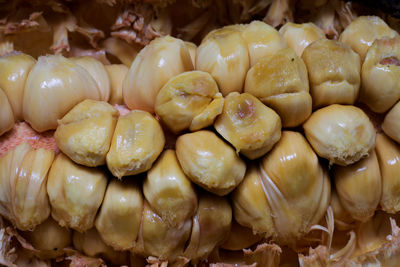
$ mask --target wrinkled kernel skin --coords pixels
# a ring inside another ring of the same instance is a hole
[[[62,119],[58,121],[58,126],[54,134],[55,139],[60,150],[75,162],[89,167],[93,167],[105,164],[106,160],[106,155],[110,147],[112,138],[119,113],[117,109],[105,102],[92,100],[84,100],[67,113]]]
[[[188,72],[185,72],[170,79],[160,90],[157,96],[155,106],[155,112],[161,119],[161,120],[172,132],[177,133],[183,130],[190,128],[196,120],[197,117],[202,115],[206,109],[212,105],[212,103],[222,98],[219,92],[217,84],[210,74],[202,71],[192,71]],[[202,126],[205,127],[210,126],[213,122],[218,113],[208,118],[209,123]]]
[[[117,250],[127,250],[133,248],[139,234],[139,229],[141,221],[143,205],[143,198],[142,193],[138,185],[128,181],[123,182],[113,179],[108,185],[100,210],[96,218],[95,227],[105,243]]]
[[[310,83],[310,93],[313,99],[313,108],[317,108],[332,104],[354,104],[358,96],[360,85],[361,61],[359,55],[353,51],[348,45],[332,40],[324,39],[320,39],[307,46],[303,52],[302,57],[307,67]]]
[[[75,230],[82,232],[92,228],[97,211],[102,203],[107,184],[107,178],[104,172],[100,169],[84,167],[75,163],[62,153],[59,153],[53,163],[49,172],[47,186],[47,190],[52,210],[51,216],[62,226],[66,226]]]
[[[46,184],[48,177],[48,171],[53,162],[54,156],[54,152],[43,149],[32,149],[28,143],[22,143],[12,150],[8,151],[5,155],[0,158],[0,214],[11,222],[16,227],[21,230],[31,230],[47,219],[50,213],[50,207],[48,198],[46,193]]]
[[[197,209],[197,194],[194,187],[188,178],[184,173],[178,161],[176,154],[174,150],[165,150],[150,170],[148,171],[147,176],[143,183],[143,192],[146,199],[154,211],[162,217],[162,219],[172,226],[182,226],[185,221],[194,215]]]
[[[260,166],[280,191],[286,200],[276,206],[269,198],[269,204],[272,208],[272,214],[281,214],[281,216],[273,217],[276,229],[278,230],[278,240],[284,243],[290,243],[304,235],[312,225],[318,223],[325,213],[329,203],[330,197],[330,185],[327,173],[323,169],[318,160],[317,156],[303,136],[298,133],[286,131],[282,133],[281,141],[277,143],[273,150],[262,159]],[[267,192],[271,193],[267,188]]]
[[[310,115],[312,111],[312,100],[309,91],[309,86],[307,70],[305,65],[302,59],[296,56],[295,52],[290,47],[279,51],[271,57],[263,58],[248,71],[246,78],[244,92],[252,95],[256,97],[269,107],[275,110],[281,118],[283,127],[293,127],[298,126],[306,120]]]
[[[279,116],[271,109],[266,106],[254,96],[246,93],[241,94],[234,92],[225,97],[223,113],[216,119],[214,126],[218,133],[220,134],[235,147],[237,152],[240,152],[248,158],[253,159],[260,157],[269,151],[279,139],[281,134],[281,121]]]
[[[400,98],[400,68],[399,64],[400,54],[400,37],[394,38],[386,38],[375,40],[367,52],[365,60],[362,66],[361,79],[362,77],[362,87],[360,93],[360,101],[368,105],[371,110],[378,113],[383,113],[390,109]]]
[[[148,203],[145,202],[142,217],[142,222],[141,231],[143,243],[144,254],[150,256],[150,255],[158,257],[162,259],[170,259],[172,260],[183,254],[186,243],[190,236],[192,224],[192,220],[188,219],[179,227],[172,227],[156,213],[151,208]]]
[[[126,115],[119,117],[113,136],[110,149],[106,157],[107,166],[114,176],[118,178],[125,176],[133,175],[144,172],[150,169],[152,165],[164,148],[165,142],[165,137],[162,129],[158,121],[148,112],[138,110],[134,110]]]
[[[196,132],[182,135],[177,139],[176,146],[176,153],[183,170],[190,180],[207,190],[221,196],[225,195],[232,191],[242,180],[245,174],[246,166],[244,162],[235,152],[232,148],[218,137],[211,131],[202,130]]]
[[[293,244],[307,233],[312,225],[318,223],[325,213],[330,201],[330,184],[327,174],[320,165],[317,156],[301,134],[294,132],[284,131],[280,140],[268,154],[260,161],[260,165],[251,167],[246,175],[245,179],[233,193],[233,206],[235,219],[241,224],[252,229],[257,233],[263,233],[266,238],[271,238],[280,244]]]
[[[267,238],[272,236],[274,232],[274,223],[271,214],[271,210],[268,203],[268,200],[263,190],[261,182],[258,172],[258,166],[252,163],[247,169],[243,182],[232,192],[232,206],[234,213],[235,220],[240,224],[251,229],[256,233],[264,235]]]
[[[228,237],[228,234],[231,227],[232,217],[232,209],[227,199],[225,198],[206,193],[199,196],[199,204],[197,212],[193,219],[193,226],[190,238],[188,241],[184,256],[192,260],[193,263],[197,263],[200,260],[207,258],[215,248],[219,244]]]
[[[123,91],[124,103],[131,109],[139,109],[154,113],[154,107],[157,94],[163,85],[171,78],[185,71],[190,71],[194,69],[188,49],[183,41],[169,36],[164,36],[153,40],[141,50],[132,63],[123,83]]]

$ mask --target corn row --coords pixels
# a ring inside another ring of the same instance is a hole
[[[148,263],[161,264],[164,260],[179,267],[212,259],[219,248],[236,251],[258,245],[241,255],[241,263],[277,266],[283,248],[299,253],[299,263],[305,266],[323,262],[322,266],[336,262],[347,264],[368,262],[372,250],[383,263],[395,259],[398,230],[395,219],[388,216],[400,211],[400,195],[397,184],[400,132],[398,122],[400,36],[377,17],[359,17],[348,26],[337,41],[327,39],[319,28],[312,24],[286,24],[278,31],[263,22],[229,26],[210,32],[198,47],[169,36],[157,38],[141,50],[129,69],[122,65],[105,65],[90,57],[71,58],[49,55],[38,59],[16,52],[0,58],[0,134],[5,141],[25,121],[37,132],[53,131],[58,150],[31,146],[32,140],[15,140],[22,143],[0,155],[0,214],[31,243],[35,257],[51,260],[67,253],[71,247],[90,257],[101,257],[115,265],[125,264],[137,255],[147,258]],[[385,230],[393,234],[390,242],[379,241],[372,249],[357,244],[368,238],[368,229],[381,220],[388,224]],[[338,248],[332,247],[332,238],[339,237],[349,232],[351,237]],[[382,123],[370,115],[374,113],[386,113]],[[394,257],[385,254],[384,246],[392,248]],[[303,253],[316,242],[320,246]],[[229,260],[220,254],[215,261]],[[301,125],[304,135],[297,130]]]

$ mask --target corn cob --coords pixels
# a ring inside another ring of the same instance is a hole
[[[0,214],[9,222],[0,230],[14,238],[35,257],[46,260],[62,256],[66,259],[100,265],[105,263],[85,257],[101,257],[112,265],[135,264],[143,258],[155,266],[178,266],[225,261],[276,267],[286,253],[298,254],[300,265],[364,264],[374,256],[387,265],[397,259],[398,228],[394,219],[387,214],[399,212],[396,172],[399,152],[396,123],[396,96],[385,110],[395,105],[381,126],[394,141],[377,131],[362,108],[337,104],[354,104],[357,99],[361,77],[371,68],[369,60],[377,53],[387,54],[397,52],[395,32],[377,18],[360,17],[344,31],[340,40],[350,45],[326,39],[317,26],[288,24],[279,32],[262,22],[229,26],[210,32],[198,47],[169,36],[155,39],[136,56],[129,70],[119,65],[104,65],[92,57],[66,58],[60,55],[40,57],[38,61],[25,54],[15,53],[0,58],[0,108],[1,112],[0,131],[3,149],[0,160]],[[44,133],[32,147],[32,138],[14,139],[20,127],[28,127],[19,120],[24,120],[37,132],[56,131]],[[368,227],[381,220],[387,225],[381,232],[392,235],[390,241],[368,236]],[[378,21],[371,32],[359,32],[360,40],[369,39],[369,45],[349,37],[354,29],[366,27],[370,21]],[[387,61],[372,64],[388,66],[395,82],[397,55]],[[326,163],[318,155],[333,164],[334,189],[332,193]],[[304,126],[305,138],[300,132],[280,130],[285,127]],[[368,88],[361,87],[360,100],[370,106],[370,97],[361,98]],[[219,255],[221,248],[232,252],[229,256]],[[21,144],[14,148],[5,143],[11,140]],[[163,150],[170,140],[173,146],[176,150]],[[125,104],[131,111],[107,103]],[[214,133],[208,126],[213,126],[221,137]],[[231,205],[225,196],[231,192]],[[292,40],[303,40],[302,47]],[[344,233],[350,229],[348,243]],[[373,79],[364,83],[376,85]],[[97,167],[106,164],[109,170]],[[6,79],[16,73],[14,80]],[[22,232],[13,232],[13,226]],[[293,39],[290,32],[297,31]]]

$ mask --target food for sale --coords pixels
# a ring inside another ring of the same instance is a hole
[[[202,71],[190,71],[178,75],[170,79],[160,90],[157,96],[155,104],[155,111],[162,121],[172,132],[177,133],[187,129],[193,131],[201,129],[212,125],[215,119],[222,111],[224,100],[219,92],[218,86],[210,74]]]
[[[119,117],[115,129],[112,139],[110,149],[107,154],[106,159],[107,165],[112,174],[117,177],[133,175],[149,170],[153,163],[164,149],[165,139],[163,131],[159,123],[152,115],[147,112],[138,110],[134,110],[126,115]]]
[[[329,160],[330,164],[334,163],[340,165],[345,166],[356,162],[370,153],[374,146],[376,133],[375,129],[366,114],[359,108],[352,106],[334,104],[316,111],[310,117],[303,125],[307,139],[310,143],[318,155]]]
[[[248,71],[246,78],[244,91],[260,99],[263,103],[276,111],[281,118],[283,127],[293,127],[298,126],[306,120],[310,116],[312,109],[312,100],[309,91],[309,86],[307,70],[303,60],[296,55],[292,49],[288,48],[276,52],[273,56],[263,58]]]
[[[119,113],[117,109],[105,102],[92,100],[84,100],[73,108],[60,120],[58,120],[58,126],[54,134],[55,139],[60,150],[76,163],[91,167],[102,165],[106,163],[106,155],[109,150],[115,127]]]
[[[310,82],[310,91],[313,101],[313,108],[318,108],[332,104],[354,104],[358,96],[360,84],[360,77],[361,63],[359,55],[352,51],[350,47],[340,42],[327,39],[320,39],[307,46],[304,50],[302,56],[307,68]]]
[[[228,194],[243,180],[246,168],[245,162],[236,154],[233,148],[220,139],[217,135],[210,131],[204,130],[182,135],[177,139],[176,146],[176,153],[180,164],[184,172],[191,181],[211,192],[221,196]]]
[[[361,76],[362,80],[362,87],[360,91],[360,100],[369,106],[374,112],[381,113],[385,112],[391,108],[400,98],[400,86],[398,81],[400,73],[400,37],[398,36],[395,38],[387,39],[389,38],[378,39],[373,42],[366,55],[362,68]]]
[[[269,151],[279,139],[281,135],[281,120],[276,112],[266,106],[255,97],[250,94],[245,93],[241,94],[234,92],[225,97],[223,110],[216,120],[214,126],[217,132],[222,135],[225,139],[235,147],[236,151],[241,153],[250,159],[254,159],[260,157]]]

